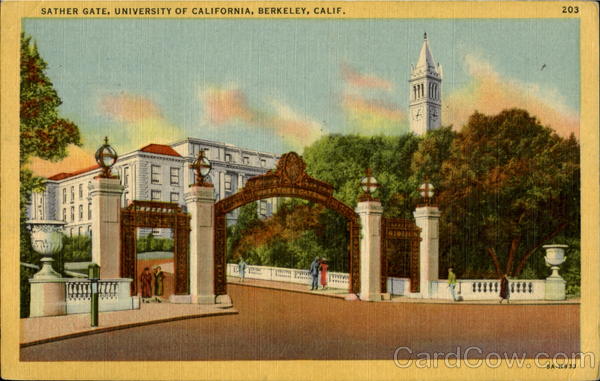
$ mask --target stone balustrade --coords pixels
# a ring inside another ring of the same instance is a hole
[[[246,269],[246,278],[264,280],[295,283],[310,285],[311,277],[308,270],[300,269],[292,269],[262,266],[254,266],[248,265]],[[494,300],[499,298],[500,284],[499,280],[487,280],[459,279],[457,289],[464,300]],[[543,300],[545,296],[545,280],[509,280],[510,300]],[[387,292],[394,295],[413,297],[420,297],[419,294],[410,294],[410,279],[403,278],[387,277]],[[436,280],[431,282],[431,299],[452,299],[446,280]],[[348,289],[349,273],[328,272],[328,286],[332,288]],[[227,264],[227,276],[239,277],[238,264]]]
[[[311,276],[309,270],[299,269],[293,269],[273,267],[247,265],[245,277],[249,279],[253,279],[274,281],[294,283],[310,285],[311,281]],[[329,272],[327,273],[328,287],[340,289],[348,289],[349,285],[349,274],[345,273]],[[227,264],[227,276],[239,277],[239,270],[237,264]]]
[[[459,279],[456,290],[462,296],[464,300],[490,300],[499,299],[500,287],[500,280],[483,280]],[[545,280],[515,280],[509,279],[510,300],[543,300],[545,297]],[[434,298],[441,299],[451,299],[451,296],[447,281],[442,280],[432,282],[432,293]]]
[[[130,285],[133,279],[125,278],[120,279],[100,279],[98,283],[99,301],[99,312],[126,310],[135,309],[139,308],[139,298],[130,296]],[[89,279],[66,278],[65,281],[66,310],[67,314],[86,313],[90,313],[91,291],[91,283]]]

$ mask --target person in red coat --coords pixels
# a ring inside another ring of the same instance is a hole
[[[327,272],[328,266],[327,261],[323,258],[322,260],[321,258],[320,271],[320,281],[323,288],[324,290],[327,286]]]
[[[145,267],[140,277],[140,281],[142,300],[144,302],[148,302],[148,299],[152,297],[152,284],[153,276],[150,271],[149,267]]]

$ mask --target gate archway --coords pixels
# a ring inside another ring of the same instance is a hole
[[[295,197],[318,203],[338,213],[346,218],[349,235],[349,292],[358,293],[360,288],[360,223],[358,214],[350,207],[333,197],[333,186],[309,176],[305,171],[306,165],[300,156],[294,152],[290,152],[283,155],[278,162],[276,168],[264,174],[249,179],[244,187],[238,192],[217,202],[215,206],[215,225],[214,248],[215,282],[214,287],[216,295],[225,295],[226,291],[226,214],[240,207],[252,202],[267,198],[278,197]]]
[[[189,214],[183,212],[179,204],[167,202],[134,200],[127,208],[121,209],[121,231],[120,236],[121,242],[120,269],[121,277],[134,279],[131,285],[131,295],[137,295],[137,283],[136,232],[137,228],[170,228],[173,232],[173,248],[175,279],[175,295],[189,295],[189,251],[190,219]]]

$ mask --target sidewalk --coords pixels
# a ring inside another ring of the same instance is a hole
[[[239,312],[233,308],[224,309],[215,305],[181,304],[165,303],[141,303],[140,309],[123,311],[103,312],[99,313],[99,327],[90,327],[90,314],[77,314],[47,317],[41,317],[21,319],[20,324],[20,343],[22,347],[54,341],[115,330],[171,321],[234,314]]]
[[[244,282],[240,282],[238,277],[228,277],[228,283],[234,285],[256,287],[289,291],[345,299],[350,295],[346,289],[333,289],[329,288],[324,290],[311,291],[309,285],[293,283],[263,280],[251,279],[246,278]],[[490,305],[499,305],[498,299],[494,300],[474,300],[455,302],[445,299],[426,299],[392,295],[390,300],[382,300],[382,302],[403,303],[440,304],[454,304],[458,305],[467,304]],[[509,305],[541,305],[564,304],[580,304],[580,298],[575,299],[569,299],[562,301],[530,300],[511,300]],[[502,305],[506,305],[505,301]]]

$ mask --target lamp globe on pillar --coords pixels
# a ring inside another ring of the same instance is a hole
[[[189,167],[195,171],[195,183],[191,185],[195,186],[212,187],[213,185],[209,182],[205,181],[206,176],[210,173],[212,167],[211,163],[205,155],[205,151],[200,149],[198,156],[194,162]]]
[[[103,145],[96,151],[95,155],[95,159],[99,166],[101,167],[102,171],[101,175],[98,177],[105,178],[111,178],[111,172],[112,165],[113,167],[119,157],[113,147],[108,144],[108,137],[105,137]]]
[[[434,196],[434,186],[430,183],[428,178],[425,178],[424,183],[420,185],[419,190],[423,203],[421,206],[434,206],[433,200]]]
[[[361,180],[361,188],[364,192],[359,197],[359,201],[374,201],[377,200],[371,196],[380,186],[375,178],[372,174],[371,168],[367,168],[365,172],[365,176]]]

